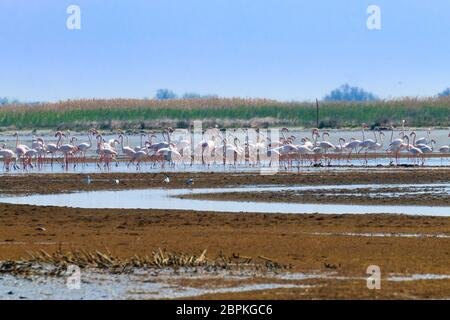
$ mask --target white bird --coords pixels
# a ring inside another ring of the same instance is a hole
[[[379,133],[380,141],[379,143],[376,136],[376,132],[374,130],[375,141],[376,139],[375,144],[372,145],[368,147],[368,149],[373,151],[378,150],[382,148],[383,148],[384,141],[383,137],[385,136],[383,132],[382,131],[378,131]]]
[[[92,180],[90,176],[89,175],[87,176],[83,179],[83,182],[86,184],[91,184],[92,182]]]
[[[16,147],[15,152],[19,158],[24,157],[26,152],[30,149],[28,146],[21,144],[19,144],[19,135],[17,131],[14,135],[16,138]]]
[[[325,152],[330,149],[333,150],[336,148],[335,145],[330,142],[326,140],[325,141],[325,136],[329,137],[329,133],[328,132],[324,132],[322,135],[322,141],[319,142],[317,146],[323,149],[324,149]],[[318,132],[317,134],[319,134]]]
[[[96,133],[96,130],[94,129],[90,129],[87,134],[87,135],[89,142],[87,142],[81,143],[76,146],[78,151],[80,152],[80,157],[84,158],[85,160],[87,151],[92,147],[92,135]]]
[[[123,134],[120,134],[119,136],[119,140],[121,148],[122,153],[128,157],[132,158],[135,156],[136,152],[136,150],[132,148],[128,146],[124,146],[123,143],[123,138],[124,138]],[[141,150],[137,150],[138,151],[140,151]]]
[[[432,153],[434,150],[433,144],[437,143],[436,142],[435,140],[431,139],[430,141],[430,145],[424,144],[416,144],[416,147],[420,149],[423,153]]]
[[[412,158],[417,158],[418,156],[422,156],[422,164],[423,162],[423,154],[422,150],[409,143],[409,138],[406,134],[405,138],[407,141],[407,149],[408,153],[409,153],[414,157]]]
[[[366,150],[373,146],[377,143],[377,141],[372,139],[366,139],[365,136],[365,129],[368,127],[367,124],[363,123],[362,125],[362,129],[363,139],[359,146],[361,149],[357,152],[360,153],[363,149],[367,149]],[[376,136],[375,137],[376,139]]]
[[[431,129],[428,129],[427,132],[427,138],[424,137],[417,139],[416,144],[422,144],[427,145],[431,143],[430,135],[431,133]]]
[[[402,132],[399,134],[403,137],[400,139],[401,138],[395,139],[393,139],[394,128],[392,126],[391,129],[391,134],[390,143],[386,150],[388,152],[394,153],[395,155],[396,163],[398,163],[399,154],[401,150],[407,149],[407,148],[409,144],[409,141],[407,145],[404,140],[407,135],[404,134],[404,126],[405,120],[402,120]]]
[[[353,151],[357,151],[357,149],[360,145],[362,141],[354,138],[351,138],[350,142],[344,144],[344,148],[350,151],[347,156],[347,162],[350,162],[350,157]]]

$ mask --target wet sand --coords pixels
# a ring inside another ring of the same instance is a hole
[[[102,251],[106,247],[115,255],[126,258],[137,255],[144,255],[159,248],[182,252],[201,253],[205,248],[211,258],[221,253],[226,255],[239,254],[252,257],[264,256],[292,267],[288,272],[335,272],[339,275],[359,278],[342,280],[318,279],[302,281],[302,284],[315,284],[313,288],[292,288],[208,295],[199,298],[307,299],[314,298],[450,298],[450,280],[423,280],[404,282],[382,281],[382,290],[373,291],[366,288],[366,268],[370,265],[380,265],[383,277],[392,274],[450,274],[450,218],[394,215],[317,215],[206,213],[177,210],[150,210],[86,209],[0,204],[0,260],[12,259],[16,260],[27,256],[27,252],[42,249],[51,252],[76,248]],[[172,182],[166,187],[185,187],[186,178],[193,178],[197,187],[205,187],[250,184],[295,184],[404,183],[449,183],[449,171],[444,169],[434,170],[413,169],[398,172],[392,171],[371,173],[351,172],[345,174],[333,172],[290,174],[267,176],[244,174],[171,174]],[[94,182],[88,185],[82,183],[83,175],[36,175],[1,177],[0,193],[16,194],[69,192],[80,190],[107,190],[163,186],[163,174],[101,174],[91,175]],[[417,234],[411,237],[376,237],[352,235],[347,233],[378,233]],[[116,185],[113,179],[119,179],[120,183]]]

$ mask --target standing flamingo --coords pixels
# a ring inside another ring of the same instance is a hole
[[[405,120],[402,120],[402,131],[400,134],[403,138],[393,139],[394,129],[395,128],[391,126],[391,134],[390,143],[386,151],[391,152],[395,154],[396,164],[398,164],[399,155],[400,151],[406,149],[408,145],[406,145],[404,140],[406,136],[407,137],[404,133],[404,124]]]
[[[57,131],[55,134],[55,137],[57,137],[57,142],[55,143],[48,143],[46,146],[46,152],[51,154],[51,165],[53,165],[54,157],[54,156],[58,151],[60,144],[61,146],[62,140],[62,135],[63,135],[61,131]]]
[[[74,155],[74,153],[78,150],[76,146],[74,145],[73,144],[73,139],[70,139],[67,143],[59,146],[58,151],[62,153],[64,157],[64,164],[67,169],[71,159]],[[70,131],[68,131],[68,138],[70,135]],[[61,136],[65,136],[63,133]]]
[[[3,158],[3,169],[7,171],[9,171],[10,168],[9,168],[11,161],[14,161],[14,168],[16,168],[16,164],[15,163],[16,159],[15,154],[12,150],[8,149],[6,149],[6,145],[4,143],[2,147],[0,147],[0,157]]]
[[[87,151],[92,148],[92,136],[97,133],[95,129],[91,128],[93,129],[88,130],[87,135],[89,142],[87,142],[81,143],[76,146],[78,151],[80,152],[80,159],[82,160],[83,164],[83,165],[87,165],[86,156]]]
[[[25,154],[30,148],[27,146],[19,143],[19,136],[18,132],[15,132],[14,136],[16,137],[16,148],[15,152],[17,155],[17,157],[22,159],[23,166],[24,170],[26,166],[25,160],[26,162],[25,155]]]

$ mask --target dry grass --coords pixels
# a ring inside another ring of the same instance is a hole
[[[95,269],[113,273],[130,273],[137,269],[165,269],[170,268],[175,270],[180,269],[193,269],[200,268],[205,271],[213,271],[238,268],[251,268],[260,271],[275,271],[279,269],[284,269],[289,267],[278,263],[267,257],[260,256],[255,259],[251,257],[234,254],[231,256],[225,256],[220,254],[214,259],[208,259],[206,255],[207,250],[203,250],[200,254],[189,254],[177,252],[172,252],[160,249],[148,255],[141,256],[135,255],[126,259],[116,257],[106,248],[104,253],[97,250],[92,251],[82,250],[72,250],[64,253],[61,249],[51,254],[43,250],[35,252],[30,252],[28,257],[15,261],[6,261],[0,262],[0,274],[24,275],[43,274],[59,276],[65,273],[70,265],[75,265],[82,269]]]

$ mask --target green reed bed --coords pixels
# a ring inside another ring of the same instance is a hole
[[[231,126],[251,125],[264,126],[292,125],[306,127],[316,126],[316,103],[296,102],[284,102],[260,99],[214,99],[181,99],[161,101],[155,100],[121,99],[99,100],[72,100],[56,103],[6,106],[0,108],[0,127],[18,129],[59,128],[80,129],[95,126],[107,129],[124,128],[155,128],[166,125],[188,127],[193,120],[203,120],[212,125]],[[385,126],[398,123],[403,119],[407,120],[408,126],[450,126],[450,99],[414,99],[406,98],[404,99],[361,103],[355,102],[321,102],[319,110],[319,126],[333,128],[358,126],[363,122],[373,126]]]

